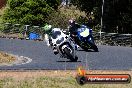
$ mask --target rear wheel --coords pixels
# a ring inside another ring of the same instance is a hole
[[[75,62],[79,59],[78,58],[76,55],[74,59],[74,55],[70,53],[70,51],[67,47],[63,49],[65,50],[64,51],[68,58],[69,59],[72,61],[76,61]]]

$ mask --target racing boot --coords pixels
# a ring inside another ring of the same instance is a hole
[[[55,48],[53,48],[53,51],[56,56],[58,53],[59,53],[57,49]]]
[[[76,44],[74,44],[75,48],[75,50],[78,50],[79,46]]]

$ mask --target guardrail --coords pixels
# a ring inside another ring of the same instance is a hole
[[[100,32],[102,33],[93,31],[93,35],[95,40],[95,43],[99,45],[99,44],[104,45],[119,46],[128,46],[132,47],[132,34],[124,34],[112,33]],[[22,33],[21,31],[22,35],[20,39],[27,39],[28,36],[27,31],[32,30],[32,29],[35,30],[37,29],[37,32],[39,28],[41,30],[42,27],[37,26],[23,25],[24,27],[23,26],[23,31]],[[6,26],[10,26],[9,27],[10,28],[12,28],[16,31],[20,29],[18,28],[22,25],[18,24],[3,23],[1,24]],[[5,36],[1,35],[0,36],[0,37],[7,38],[7,37],[10,38],[18,38],[17,36],[15,37],[10,36],[10,34],[8,35],[3,35]],[[42,35],[41,33],[40,36],[41,36],[39,40],[44,40],[43,36]],[[11,26],[12,26],[14,27],[10,27]],[[30,26],[30,30],[29,28]],[[65,32],[67,32],[66,30]]]
[[[119,46],[128,46],[132,47],[132,34],[125,34],[111,33],[107,33],[103,32],[102,31],[101,36],[100,38],[100,33],[98,32],[93,32],[93,35],[96,43],[99,44],[101,43],[103,45]]]
[[[4,23],[0,23],[1,28],[3,28],[1,30],[2,34],[1,32],[0,37],[7,38],[12,38],[13,39],[17,38],[24,39],[28,39],[30,33],[33,33],[40,34],[40,38],[37,40],[42,40],[42,37],[44,33],[44,30],[42,30],[43,27],[38,26],[24,25],[18,24]]]

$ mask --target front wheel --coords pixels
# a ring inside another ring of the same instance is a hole
[[[88,42],[91,48],[92,49],[96,52],[98,52],[98,48],[95,44],[93,40],[92,42]]]
[[[66,57],[72,61],[76,62],[78,59],[78,57],[76,55],[74,59],[74,55],[70,53],[70,51],[66,46],[64,49],[64,53],[68,56]]]
[[[98,49],[96,45],[93,45],[92,47],[95,52],[98,52]]]

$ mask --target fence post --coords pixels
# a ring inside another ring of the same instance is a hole
[[[24,38],[27,38],[27,33],[28,27],[31,25],[25,25],[24,33],[23,37],[24,35]]]

